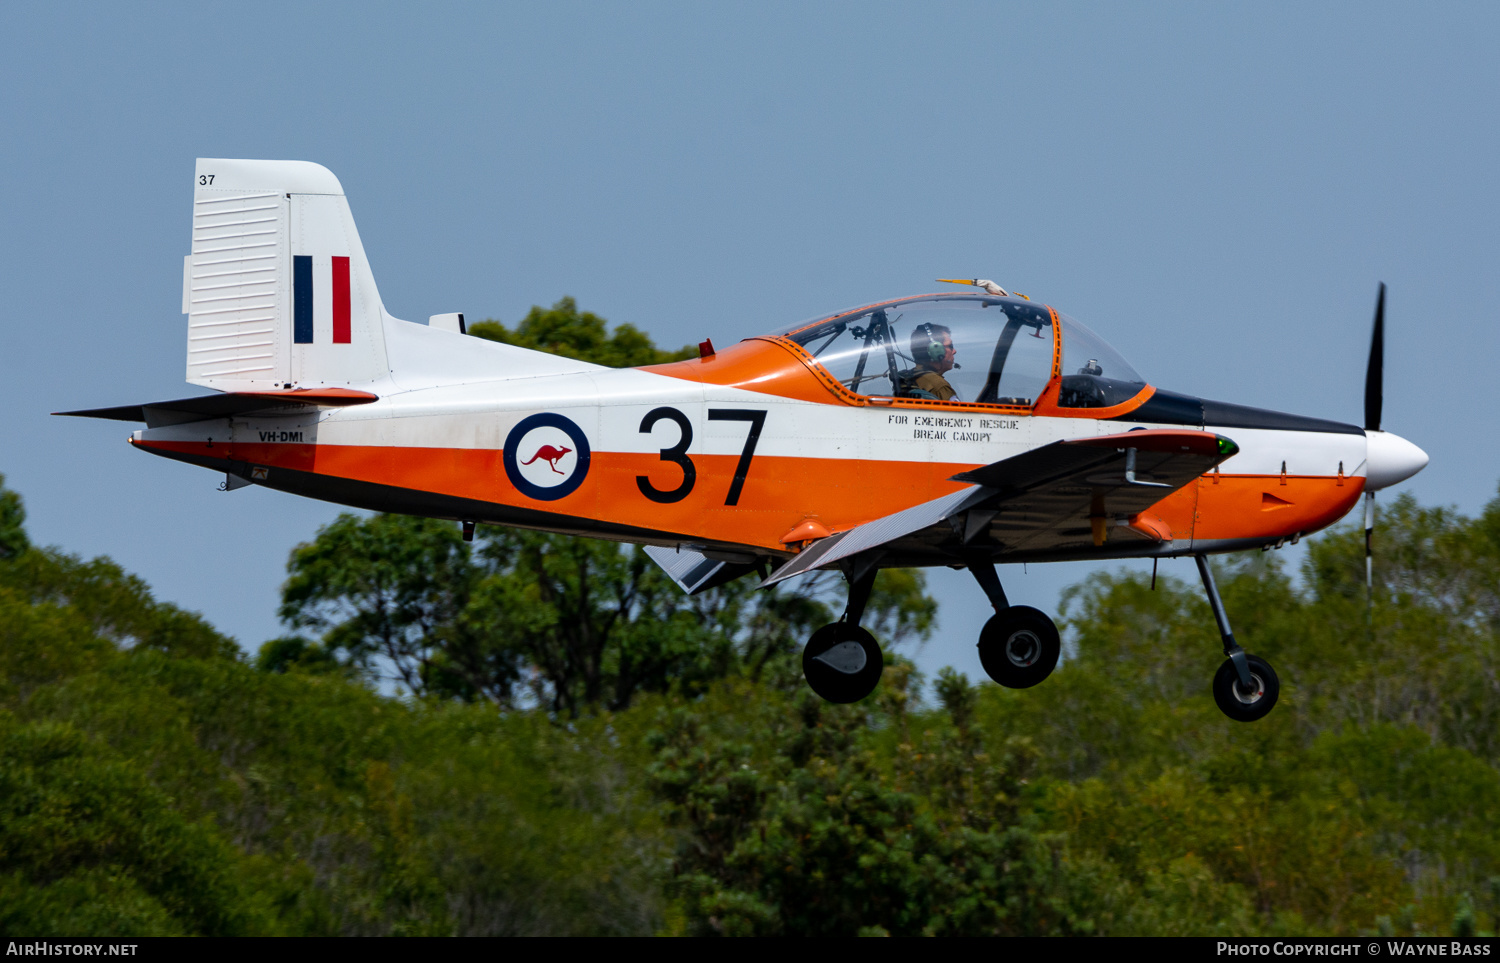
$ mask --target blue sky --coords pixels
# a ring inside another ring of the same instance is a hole
[[[343,181],[388,309],[413,321],[447,310],[508,321],[562,296],[674,346],[710,337],[720,345],[836,307],[930,290],[936,276],[990,276],[1078,317],[1109,340],[1154,384],[1215,398],[1358,422],[1376,282],[1389,283],[1386,426],[1425,447],[1433,464],[1405,487],[1425,502],[1476,511],[1495,494],[1500,465],[1490,421],[1499,343],[1499,6],[1472,4],[443,4],[47,4],[0,6],[0,171],[0,285],[8,315],[0,369],[6,424],[0,468],[26,499],[34,539],[88,555],[108,554],[252,647],[279,631],[273,614],[287,554],[338,509],[258,489],[217,493],[217,476],[129,450],[124,425],[48,418],[47,412],[182,396],[185,321],[179,313],[181,256],[187,252],[192,164],[197,156],[300,158],[328,165]],[[929,669],[950,662],[978,675],[972,642],[985,615],[983,597],[966,575],[940,574],[943,629],[919,659]],[[1055,611],[1058,591],[1093,570],[1074,564],[1003,573],[1013,600]],[[1190,562],[1163,569],[1190,578]]]

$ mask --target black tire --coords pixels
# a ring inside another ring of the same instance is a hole
[[[883,672],[883,654],[873,636],[861,627],[843,622],[827,624],[814,632],[804,649],[802,663],[805,679],[816,694],[830,702],[842,704],[857,702],[873,692]]]
[[[1267,715],[1275,705],[1279,696],[1279,681],[1272,667],[1264,660],[1256,656],[1246,654],[1248,668],[1257,685],[1256,691],[1247,695],[1242,688],[1232,660],[1226,659],[1215,674],[1212,687],[1215,700],[1222,712],[1231,719],[1242,722],[1255,721]]]
[[[1060,655],[1060,636],[1053,620],[1044,613],[1030,606],[1013,606],[992,617],[983,628],[978,645],[981,662],[988,676],[999,685],[1009,688],[1029,688],[1045,680],[1055,668]]]

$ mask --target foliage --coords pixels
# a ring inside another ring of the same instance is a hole
[[[1034,734],[1049,790],[1042,808],[1050,825],[1120,870],[1128,884],[1146,887],[1191,853],[1220,893],[1241,893],[1240,915],[1276,932],[1372,932],[1413,904],[1409,931],[1448,932],[1464,891],[1483,892],[1500,859],[1486,815],[1500,808],[1494,679],[1500,667],[1492,617],[1481,606],[1500,573],[1490,533],[1500,499],[1474,521],[1400,497],[1380,513],[1374,617],[1367,624],[1362,530],[1347,525],[1312,542],[1298,588],[1270,553],[1215,562],[1239,642],[1272,661],[1282,678],[1282,700],[1273,714],[1251,726],[1235,725],[1216,713],[1206,683],[1220,655],[1211,615],[1196,586],[1164,577],[1154,593],[1147,579],[1126,575],[1101,577],[1072,591],[1068,604],[1072,651],[1063,668],[1045,685],[1023,693],[986,689],[975,711],[989,726]],[[1121,919],[1120,932],[1163,931]]]
[[[683,900],[690,933],[732,935],[1042,935],[1088,932],[1087,894],[1072,867],[1059,860],[1060,839],[1032,831],[1018,819],[1032,752],[1024,742],[1007,741],[993,754],[972,734],[942,724],[912,736],[902,707],[910,666],[891,665],[886,684],[895,684],[881,704],[842,707],[825,704],[809,693],[767,695],[743,683],[727,684],[700,701],[663,710],[649,742],[657,755],[649,774],[674,823],[684,828],[670,889]],[[894,753],[880,751],[876,717],[900,730]]]
[[[25,511],[20,496],[4,486],[4,475],[0,473],[0,561],[12,559],[24,552],[30,545],[24,529]]]
[[[606,332],[606,320],[590,312],[580,312],[573,297],[563,297],[549,309],[534,306],[514,330],[507,329],[500,321],[489,319],[468,326],[468,333],[479,337],[612,367],[632,367],[687,359],[699,355],[696,347],[688,346],[675,351],[664,351],[656,347],[647,334],[628,324],[616,325],[612,334]]]
[[[290,577],[283,588],[282,618],[292,627],[324,630],[323,649],[346,664],[368,671],[377,660],[389,667],[408,692],[422,692],[436,684],[449,689],[461,686],[496,700],[506,699],[516,679],[506,660],[487,667],[476,651],[483,642],[468,635],[472,620],[461,619],[480,574],[454,525],[401,515],[378,515],[367,519],[346,513],[321,530],[313,542],[296,547],[288,564]]]
[[[395,702],[338,676],[262,673],[236,662],[168,658],[151,654],[115,662],[109,671],[85,674],[35,695],[27,713],[92,734],[97,753],[148,770],[186,818],[210,821],[238,850],[239,859],[222,862],[255,897],[258,931],[364,935],[418,934],[633,933],[651,929],[661,910],[637,851],[652,839],[649,811],[634,806],[617,767],[584,740],[532,714],[498,715],[484,706],[426,707]]]
[[[141,578],[127,573],[109,558],[96,558],[88,561],[53,550],[30,547],[0,565],[0,593],[6,593],[24,605],[65,608],[83,622],[89,632],[117,646],[205,658],[238,658],[240,650],[234,641],[218,632],[199,616],[153,598]]]
[[[334,654],[322,645],[299,636],[283,636],[263,643],[253,663],[257,670],[270,673],[284,673],[294,671],[317,674],[330,673],[349,675],[348,668],[340,663]]]
[[[106,935],[200,933],[206,935],[231,935],[243,931],[247,924],[233,870],[235,855],[210,827],[188,822],[131,766],[109,759],[72,727],[54,724],[21,725],[7,714],[0,714],[0,867],[0,926],[6,933],[80,931]]]
[[[276,639],[262,654],[263,665],[326,665],[329,659],[372,678],[385,671],[408,692],[489,701],[506,708],[530,702],[574,718],[589,708],[625,709],[640,692],[698,691],[717,678],[737,672],[787,679],[781,669],[813,629],[835,617],[825,598],[834,576],[816,576],[793,588],[759,592],[748,578],[688,597],[641,551],[605,542],[480,526],[475,551],[461,541],[455,525],[388,514],[364,519],[345,513],[292,555],[281,614],[292,627],[321,631],[321,643]],[[869,622],[891,644],[928,635],[936,609],[919,572],[882,572],[869,607]]]
[[[183,622],[222,640],[195,617],[153,600],[144,585],[103,558],[87,562],[29,547],[0,567],[0,926],[13,935],[276,934],[617,934],[651,932],[663,915],[651,875],[655,817],[626,777],[602,722],[569,732],[532,713],[497,714],[485,706],[407,704],[387,698],[334,670],[321,648],[283,639],[261,672],[214,645],[192,647],[162,643]]]

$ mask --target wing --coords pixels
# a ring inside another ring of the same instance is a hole
[[[339,407],[370,403],[378,400],[378,396],[368,392],[339,388],[281,390],[279,391],[222,393],[169,401],[96,409],[56,412],[57,415],[97,418],[145,423],[152,428],[252,413],[288,414],[314,407]]]
[[[1159,429],[1061,441],[954,476],[950,480],[971,483],[971,487],[821,539],[776,570],[761,584],[768,585],[867,552],[894,554],[915,564],[951,564],[980,553],[992,558],[1007,556],[1032,557],[1097,554],[1113,529],[1122,529],[1129,538],[1154,543],[1171,539],[1166,524],[1145,514],[1147,509],[1239,451],[1230,439],[1205,431]]]

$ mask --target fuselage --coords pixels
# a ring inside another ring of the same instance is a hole
[[[148,451],[231,473],[261,485],[358,507],[598,536],[646,544],[691,545],[717,552],[769,558],[787,558],[814,532],[839,532],[966,487],[951,476],[1057,441],[1155,427],[1199,427],[1231,438],[1240,450],[1216,470],[1165,496],[1149,513],[1163,537],[1071,546],[1029,544],[1026,536],[1001,540],[996,561],[1187,554],[1271,545],[1326,527],[1349,511],[1365,488],[1367,469],[1366,433],[1354,426],[1210,402],[1144,387],[1126,402],[1101,408],[1058,408],[1056,377],[1030,406],[864,395],[846,388],[799,345],[783,337],[761,337],[700,359],[638,369],[607,368],[392,392],[371,404],[288,415],[231,418],[139,430],[131,441]]]

